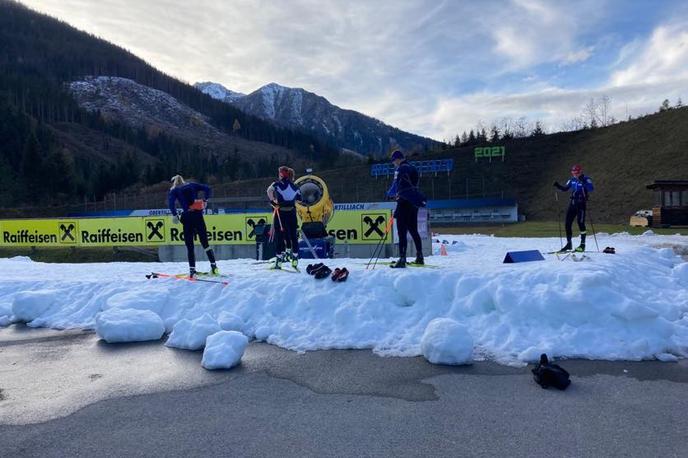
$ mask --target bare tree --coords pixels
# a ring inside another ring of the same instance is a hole
[[[592,98],[584,105],[582,113],[583,119],[586,125],[591,128],[596,128],[598,125],[598,117],[597,115],[598,107],[597,103],[594,98]]]
[[[526,117],[522,116],[515,120],[513,129],[513,133],[515,138],[522,138],[527,136],[529,132],[529,123]]]
[[[585,121],[580,117],[575,117],[570,120],[566,122],[561,125],[561,131],[576,131],[584,129],[586,125]]]
[[[608,95],[603,95],[600,99],[597,105],[598,117],[601,126],[605,127],[611,125],[613,119],[610,115],[611,107],[611,99]]]

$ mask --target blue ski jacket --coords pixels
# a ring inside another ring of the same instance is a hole
[[[570,198],[572,203],[579,203],[587,201],[588,193],[594,191],[592,180],[590,177],[581,174],[578,178],[570,178],[564,186],[556,183],[556,187],[561,191],[565,192],[571,189],[572,191]]]
[[[403,160],[395,171],[393,183],[386,193],[387,198],[394,198],[406,200],[418,207],[424,207],[426,204],[426,197],[418,190],[419,176],[416,168],[406,160]]]
[[[204,184],[190,182],[185,184],[182,186],[171,189],[168,195],[168,206],[173,215],[178,214],[174,204],[178,201],[184,213],[189,212],[189,208],[198,197],[199,192],[204,192],[204,199],[206,200],[210,198],[212,193],[210,187]]]

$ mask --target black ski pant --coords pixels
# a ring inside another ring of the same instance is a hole
[[[298,226],[296,211],[293,206],[290,210],[279,209],[274,218],[273,227],[275,227],[277,239],[277,253],[279,254],[285,252],[285,247],[291,249],[294,254],[298,254],[299,249],[297,232]]]
[[[418,208],[406,200],[399,199],[394,213],[396,221],[399,240],[399,248],[400,258],[406,258],[407,246],[407,232],[410,233],[415,245],[418,257],[423,257],[421,239],[418,230]]]
[[[585,221],[586,211],[586,206],[585,202],[577,202],[571,201],[566,214],[565,226],[567,242],[571,242],[572,238],[572,226],[574,219],[577,220],[578,225],[581,235],[581,243],[585,243],[586,229]]]
[[[209,246],[207,234],[207,229],[204,220],[202,211],[188,211],[183,213],[180,219],[183,226],[184,241],[187,249],[187,257],[190,268],[195,268],[194,237],[197,235],[201,244],[205,251],[211,264],[215,264],[216,262],[213,251]]]

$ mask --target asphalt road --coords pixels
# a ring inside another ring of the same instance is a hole
[[[419,358],[380,358],[368,351],[323,351],[298,354],[264,344],[250,344],[238,369],[211,373],[200,367],[201,352],[176,351],[157,343],[105,345],[92,334],[11,327],[0,331],[0,456],[187,456],[606,456],[688,456],[688,363],[566,361],[561,364],[573,374],[573,384],[564,392],[542,389],[532,381],[529,370],[482,362],[466,367],[434,366]]]

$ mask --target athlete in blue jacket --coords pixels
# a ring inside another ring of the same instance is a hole
[[[407,232],[411,234],[416,250],[415,264],[424,264],[421,239],[418,230],[418,208],[425,205],[425,198],[418,190],[419,177],[417,169],[407,161],[401,151],[397,150],[392,153],[391,159],[396,168],[393,182],[386,194],[388,198],[392,198],[398,201],[393,215],[396,220],[399,242],[399,260],[392,264],[393,268],[406,268]]]
[[[278,170],[278,181],[273,182],[267,189],[267,195],[274,209],[273,227],[276,232],[277,240],[277,253],[274,267],[277,269],[281,268],[281,264],[288,260],[295,269],[298,264],[298,258],[299,250],[297,230],[298,228],[297,214],[295,206],[296,201],[301,201],[301,196],[299,188],[294,185],[294,170],[285,166],[281,166]]]
[[[586,204],[589,193],[594,190],[591,178],[587,176],[583,175],[581,165],[573,165],[571,171],[572,177],[563,186],[555,181],[553,185],[561,191],[565,192],[571,189],[570,203],[567,211],[565,225],[567,241],[566,245],[560,249],[561,252],[572,250],[572,225],[575,218],[577,220],[580,232],[581,241],[580,246],[574,251],[581,252],[585,251],[586,228],[585,223]]]
[[[208,243],[207,230],[203,216],[207,201],[211,196],[211,189],[207,185],[191,182],[187,183],[179,174],[172,178],[172,186],[168,194],[168,205],[173,217],[174,224],[182,223],[184,240],[186,246],[190,273],[190,277],[194,277],[196,273],[195,265],[194,236],[198,235],[200,242],[206,253],[211,265],[211,273],[215,275],[219,274],[214,254]],[[181,207],[182,213],[178,214],[176,207],[177,200]],[[201,191],[204,196],[202,200],[198,198]]]

